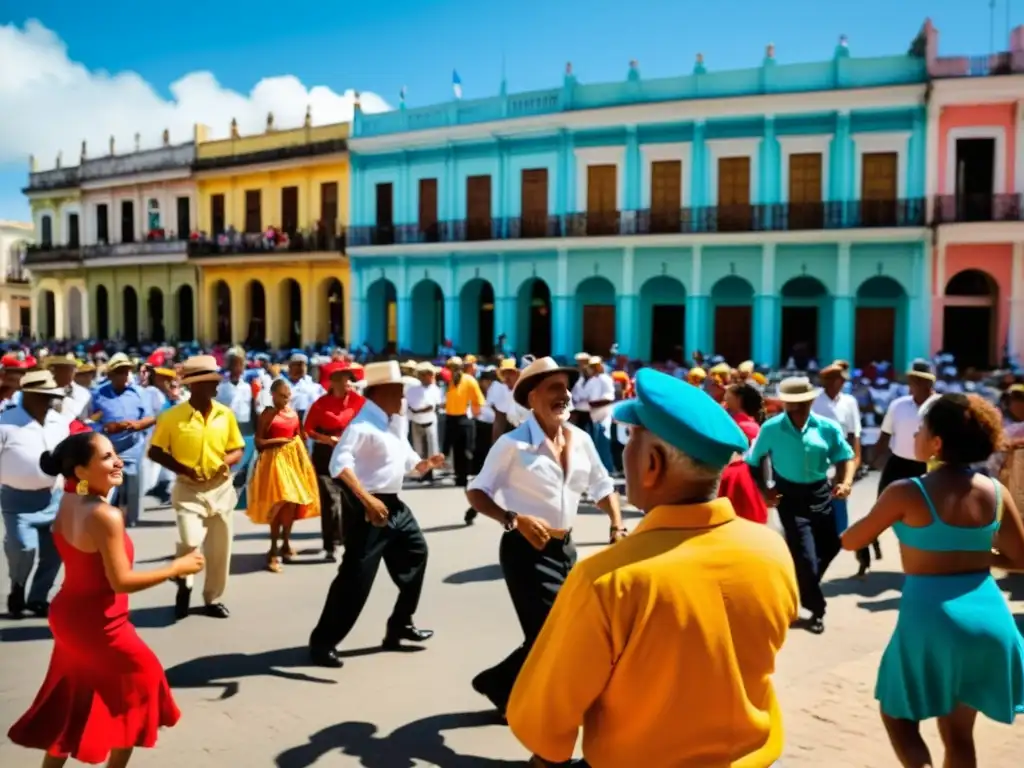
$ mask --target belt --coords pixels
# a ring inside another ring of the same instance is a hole
[[[570,527],[569,529],[548,529],[548,534],[552,539],[561,540],[565,540],[569,538],[572,531]]]
[[[399,498],[399,494],[395,493],[381,493],[371,492],[371,495],[383,502],[396,502]]]

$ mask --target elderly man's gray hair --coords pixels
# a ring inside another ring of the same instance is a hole
[[[692,457],[661,439],[651,433],[651,437],[662,450],[666,456],[668,467],[668,472],[684,475],[694,482],[716,483],[720,480],[722,469],[702,462]]]

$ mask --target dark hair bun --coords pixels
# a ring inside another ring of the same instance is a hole
[[[56,454],[56,451],[45,451],[40,457],[39,462],[39,466],[42,472],[48,476],[55,477],[61,475],[61,463],[59,458]]]
[[[61,475],[67,478],[74,477],[74,468],[81,466],[86,466],[92,459],[94,451],[93,441],[94,433],[90,431],[69,436],[59,443],[53,451],[45,451],[39,459],[39,466],[42,472],[53,477]]]

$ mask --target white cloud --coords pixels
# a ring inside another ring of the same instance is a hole
[[[62,152],[65,165],[77,164],[82,140],[87,141],[89,156],[106,155],[110,135],[114,136],[118,153],[131,150],[137,132],[143,148],[159,146],[163,129],[169,129],[172,144],[191,140],[195,122],[211,126],[211,138],[228,136],[231,118],[236,118],[242,135],[264,130],[268,112],[273,112],[278,128],[300,127],[308,104],[315,125],[352,120],[354,90],[339,94],[322,85],[308,89],[292,75],[261,79],[247,96],[221,86],[211,72],[189,72],[171,85],[172,100],[165,100],[137,73],[92,71],[69,59],[64,41],[37,21],[28,21],[22,30],[13,25],[0,26],[0,162],[26,162],[30,154],[36,157],[40,169],[53,168],[58,151]],[[379,95],[362,91],[359,98],[364,112],[380,112],[391,108]]]

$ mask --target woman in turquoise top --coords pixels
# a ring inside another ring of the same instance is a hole
[[[917,459],[935,467],[923,477],[895,482],[884,491],[867,517],[848,529],[841,539],[844,548],[851,551],[866,546],[891,526],[900,544],[902,564],[906,575],[896,628],[881,661],[875,693],[890,740],[903,766],[922,767],[934,765],[919,731],[920,721],[936,717],[946,753],[946,765],[976,765],[973,731],[978,711],[994,721],[1011,724],[1016,714],[1024,713],[1024,643],[1001,591],[991,575],[991,567],[1024,571],[1024,525],[1012,498],[1000,482],[972,470],[969,466],[985,459],[1001,444],[1001,417],[994,407],[976,395],[948,394],[935,401],[923,415],[915,446]]]

